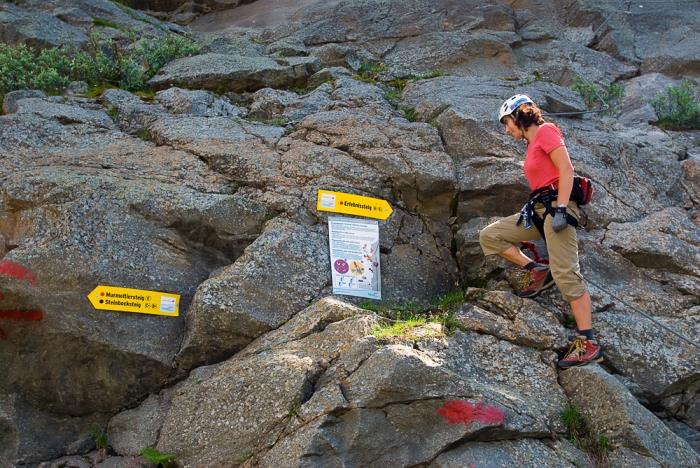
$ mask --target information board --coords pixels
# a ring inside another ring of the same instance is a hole
[[[334,217],[328,217],[329,231],[329,242],[331,261],[331,268],[334,294],[347,295],[377,299],[381,299],[381,286],[379,240],[379,222],[375,220]]]

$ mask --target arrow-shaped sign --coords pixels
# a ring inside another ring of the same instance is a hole
[[[140,313],[170,316],[179,316],[179,309],[180,295],[152,291],[106,286],[98,286],[87,296],[94,307],[99,310],[105,310]]]
[[[389,217],[393,211],[388,202],[384,200],[368,197],[338,192],[319,190],[318,194],[317,209],[320,211],[325,211],[348,214],[379,219],[385,219]]]

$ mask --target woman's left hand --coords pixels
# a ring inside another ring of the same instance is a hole
[[[555,213],[552,220],[552,228],[556,234],[566,229],[568,226],[566,207],[558,207],[555,209]]]

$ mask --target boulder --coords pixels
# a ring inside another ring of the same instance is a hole
[[[543,466],[562,468],[589,466],[583,453],[573,448],[574,457],[568,457],[539,440],[535,439],[521,439],[492,442],[471,441],[461,445],[457,448],[443,453],[426,467],[431,468],[460,468],[470,466],[535,466],[535,461]]]
[[[18,107],[17,103],[21,100],[31,98],[42,99],[48,97],[44,92],[37,90],[16,90],[8,93],[4,96],[2,110],[4,114],[11,114],[17,112]]]
[[[344,151],[361,163],[383,173],[398,189],[400,198],[410,212],[420,213],[435,221],[447,221],[451,215],[450,204],[456,192],[454,166],[448,155],[442,151],[442,145],[436,130],[431,125],[411,123],[403,119],[373,114],[369,112],[350,112],[343,110],[326,111],[304,118],[298,125],[298,137]],[[339,98],[337,88],[331,99]]]
[[[252,102],[249,112],[248,117],[252,119],[271,120],[282,117],[287,107],[300,101],[299,95],[295,92],[279,90],[274,90],[270,88],[264,88],[254,93],[251,97]]]
[[[692,467],[700,463],[700,454],[694,451],[687,443],[672,432],[650,412],[640,405],[629,393],[623,385],[597,365],[575,368],[562,372],[560,382],[580,414],[586,414],[588,424],[595,435],[604,435],[614,444],[624,447],[644,457],[651,458],[663,466]],[[596,392],[590,392],[591,387],[596,388]]]
[[[266,54],[265,46],[249,40],[245,38],[232,36],[221,34],[204,35],[199,41],[202,54],[219,54],[235,56],[254,57],[262,57]]]
[[[679,394],[694,381],[700,377],[700,357],[698,349],[638,314],[627,312],[620,314],[606,312],[597,314],[594,320],[594,327],[598,332],[598,337],[604,348],[606,364],[613,368],[639,385],[644,391],[645,397],[653,403],[669,396]],[[693,328],[695,320],[680,318],[665,318],[656,316],[657,321],[679,333]],[[686,333],[687,338],[693,338],[694,334]]]
[[[167,113],[167,108],[161,105],[155,105],[147,103],[138,96],[127,91],[116,89],[106,89],[98,100],[103,104],[110,115],[114,116],[122,130],[126,132],[133,133],[142,132],[147,125],[155,120],[159,114]]]
[[[308,88],[312,89],[316,88],[322,84],[326,82],[332,81],[340,77],[348,77],[352,75],[352,72],[343,67],[329,67],[323,69],[312,75],[309,79],[307,83]]]
[[[584,104],[576,93],[549,83],[537,82],[524,87],[488,79],[473,77],[448,76],[408,83],[401,96],[401,101],[404,106],[414,108],[417,120],[425,122],[434,122],[438,127],[445,142],[446,151],[457,161],[478,157],[491,156],[516,158],[524,153],[524,149],[519,147],[503,130],[496,118],[496,111],[503,101],[517,92],[527,94],[546,112],[584,111]]]
[[[669,87],[674,86],[679,86],[679,82],[663,75],[659,73],[650,73],[631,79],[624,83],[625,91],[625,96],[618,120],[624,124],[647,123],[657,122],[658,118],[650,102],[655,99]]]
[[[110,419],[106,432],[108,444],[114,452],[122,456],[137,455],[145,448],[154,447],[158,440],[158,436],[171,402],[173,394],[180,385],[176,386],[156,394],[152,394],[136,408],[124,410]]]
[[[564,403],[563,393],[557,385],[554,370],[540,362],[537,351],[473,333],[459,332],[450,338],[434,334],[418,343],[397,336],[381,346],[370,334],[379,317],[328,297],[299,313],[283,326],[263,336],[228,361],[209,367],[206,375],[189,378],[174,396],[156,448],[163,453],[178,453],[183,464],[218,463],[235,459],[238,465],[251,456],[262,466],[329,466],[342,462],[347,466],[374,466],[379,463],[400,467],[426,463],[458,443],[476,437],[483,440],[549,435],[550,427],[558,427],[559,413]],[[520,372],[500,376],[500,367],[512,369],[515,358]]]
[[[330,266],[327,240],[318,234],[291,222],[279,219],[268,223],[264,232],[233,265],[201,284],[188,313],[184,340],[176,359],[180,367],[185,369],[222,360],[234,354],[260,335],[279,326],[305,307],[312,298],[316,296],[329,280]]]
[[[113,177],[88,176],[54,170],[15,174],[3,183],[0,229],[18,246],[4,257],[5,273],[0,276],[3,309],[25,311],[25,319],[2,325],[7,338],[0,352],[0,364],[6,377],[0,385],[1,392],[19,392],[35,407],[61,415],[88,415],[92,413],[114,411],[132,403],[164,384],[170,378],[172,361],[178,349],[186,311],[197,286],[213,270],[235,259],[258,234],[268,209],[265,204],[230,195],[207,195],[184,188],[156,183],[136,183]],[[181,295],[180,317],[173,317],[95,310],[85,297],[98,285],[111,285],[151,291],[168,292]],[[12,268],[30,272],[32,276],[13,276]]]
[[[109,0],[72,0],[68,2],[61,0],[30,0],[21,2],[20,7],[25,9],[33,15],[39,12],[46,13],[79,30],[89,36],[93,29],[97,29],[104,39],[114,38],[121,41],[129,38],[124,30],[133,31],[137,36],[152,39],[165,37],[168,33],[187,34],[187,30],[171,23],[165,23],[145,14]],[[117,29],[110,26],[97,26],[94,21],[95,19],[116,25]],[[67,37],[61,37],[61,45],[77,45]]]
[[[288,37],[269,44],[266,48],[266,54],[282,57],[307,56],[308,51],[306,45],[299,39],[295,37]]]
[[[23,44],[36,49],[46,49],[71,44],[78,47],[88,44],[89,38],[84,32],[65,23],[47,13],[39,12],[30,13],[13,3],[3,3],[0,8],[0,42],[13,46]]]
[[[97,413],[79,417],[54,415],[50,412],[40,411],[28,404],[20,394],[0,395],[0,465],[4,467],[25,466],[35,466],[43,461],[57,458],[65,454],[83,454],[94,446],[94,433],[101,433],[107,422],[109,415]]]
[[[281,65],[271,58],[208,53],[191,57],[186,57],[170,62],[160,69],[156,75],[147,82],[148,86],[156,90],[162,90],[172,86],[190,89],[203,89],[217,92],[226,91],[240,92],[253,91],[266,87],[279,88],[286,88],[305,85],[308,75],[300,76],[298,70],[294,67]]]
[[[459,185],[458,223],[463,223],[477,217],[505,217],[519,212],[527,201],[531,191],[523,172],[522,163],[509,158],[483,157],[476,157],[463,160],[457,166],[457,174]]]
[[[700,228],[696,227],[689,219],[685,211],[679,208],[669,208],[653,214],[635,223],[611,223],[608,227],[603,245],[619,253],[639,267],[646,268],[662,269],[672,273],[700,276]]]
[[[310,55],[319,59],[321,63],[324,67],[342,67],[356,71],[360,70],[363,65],[367,63],[373,63],[378,60],[365,50],[354,46],[343,44],[326,44],[310,51]]]
[[[26,98],[15,101],[14,105],[16,114],[34,114],[44,119],[54,119],[63,124],[83,124],[98,128],[102,127],[107,128],[111,127],[115,124],[110,117],[103,111],[86,110],[79,107],[49,102],[45,99],[39,98]]]
[[[156,93],[156,99],[173,113],[178,114],[184,114],[207,117],[238,117],[245,113],[243,109],[233,106],[228,98],[224,96],[218,96],[212,92],[203,90],[191,91],[173,87]]]
[[[495,336],[500,339],[509,341],[516,344],[533,347],[539,349],[553,349],[562,350],[568,346],[569,342],[566,330],[559,322],[559,318],[547,309],[542,307],[534,301],[522,299],[511,293],[503,291],[489,291],[470,289],[467,293],[467,297],[475,297],[475,303],[465,303],[455,314],[455,319],[467,329]]]
[[[263,186],[275,182],[284,182],[286,179],[280,170],[280,155],[273,149],[275,143],[284,134],[284,129],[261,124],[256,125],[240,123],[227,117],[197,117],[182,115],[166,115],[155,119],[147,128],[148,134],[152,140],[158,144],[188,152],[207,162],[214,171],[237,183]]]
[[[642,74],[657,72],[676,78],[689,75],[697,76],[700,71],[697,38],[698,12],[687,4],[675,4],[670,8],[664,8],[660,5],[645,5],[641,8],[631,8],[623,17],[615,15],[597,35],[597,49],[623,60],[639,64]],[[588,25],[607,18],[614,10],[617,5],[586,1],[577,3],[573,8],[567,9],[567,23],[573,26]]]
[[[492,222],[497,220],[493,218],[474,218],[463,224],[455,235],[456,252],[455,258],[460,270],[460,279],[465,284],[472,285],[479,280],[489,279],[499,275],[504,269],[508,267],[509,263],[497,256],[484,256],[479,240],[480,232]]]

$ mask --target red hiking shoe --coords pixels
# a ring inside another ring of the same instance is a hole
[[[516,294],[522,298],[534,298],[540,295],[544,291],[553,287],[555,283],[548,267],[544,266],[538,266],[529,271],[528,273],[531,279],[527,288]]]
[[[602,353],[601,346],[596,342],[592,340],[587,340],[585,336],[578,336],[573,342],[565,357],[558,362],[558,369],[565,369],[585,365],[591,362],[602,362],[604,358]]]

